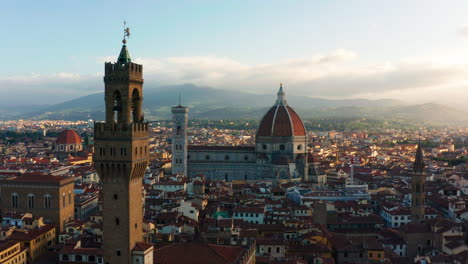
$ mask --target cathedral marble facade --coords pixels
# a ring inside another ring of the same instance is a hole
[[[252,146],[219,146],[189,145],[186,152],[187,162],[187,175],[191,177],[204,176],[208,179],[214,179],[230,181],[235,180],[308,180],[310,172],[308,163],[311,158],[307,151],[307,133],[304,125],[298,114],[287,104],[284,91],[281,84],[276,102],[267,112],[262,119],[256,134],[256,143]],[[180,136],[175,128],[173,138],[182,143]],[[179,125],[185,127],[187,120],[179,118]]]

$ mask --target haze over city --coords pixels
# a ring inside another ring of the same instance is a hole
[[[132,33],[129,45],[133,60],[144,65],[146,86],[149,90],[166,85],[187,84],[260,94],[271,94],[281,81],[286,85],[288,94],[333,99],[363,98],[370,99],[390,98],[410,103],[434,102],[464,109],[464,102],[468,95],[468,17],[468,2],[464,1],[360,1],[236,1],[232,3],[217,1],[142,1],[137,5],[123,1],[76,2],[72,3],[57,1],[9,1],[2,4],[2,58],[5,63],[0,64],[0,91],[9,95],[0,98],[0,104],[53,104],[102,91],[102,66],[105,61],[115,62],[124,19],[131,25]]]

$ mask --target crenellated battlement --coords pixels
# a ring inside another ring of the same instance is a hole
[[[148,122],[131,123],[127,125],[123,125],[118,123],[111,124],[103,122],[94,122],[94,131],[95,135],[94,135],[96,139],[112,137],[128,137],[141,138],[149,136],[149,126]]]
[[[176,107],[172,107],[172,113],[188,113],[189,111],[188,107],[178,106],[174,106]]]
[[[129,79],[135,79],[142,80],[143,76],[143,67],[142,65],[131,62],[127,64],[115,63],[106,62],[108,63],[105,63],[105,73],[104,82],[116,80]]]

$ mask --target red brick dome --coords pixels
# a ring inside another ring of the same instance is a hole
[[[261,122],[257,132],[257,136],[283,136],[287,137],[294,136],[305,136],[306,134],[304,125],[298,114],[294,111],[291,107],[283,105],[275,105],[269,110],[263,118]]]
[[[278,94],[278,98],[275,105],[267,112],[261,121],[259,127],[257,131],[257,137],[262,136],[282,136],[286,137],[297,136],[306,136],[306,131],[304,125],[301,119],[297,113],[289,106],[287,104],[285,99],[285,95],[281,86]]]
[[[56,143],[59,144],[81,144],[81,137],[73,130],[65,130],[61,132],[57,138]]]

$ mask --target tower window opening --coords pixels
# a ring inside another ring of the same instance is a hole
[[[112,109],[114,113],[114,117],[112,118],[115,120],[113,121],[118,123],[122,121],[122,112],[121,114],[122,108],[122,101],[121,96],[119,91],[116,91],[114,95],[114,104],[113,109]]]
[[[119,218],[115,218],[115,222],[117,226],[118,225],[120,224]]]
[[[119,250],[117,250],[116,254],[117,256],[121,256],[121,251]]]
[[[177,135],[181,135],[181,125],[177,125],[176,132]]]
[[[142,120],[141,115],[141,100],[138,89],[136,88],[135,88],[132,93],[132,111],[133,121],[134,123],[143,121]]]
[[[281,151],[285,150],[285,147],[282,143],[279,147]]]
[[[118,195],[116,194],[114,194],[114,199],[117,200],[118,199]]]

